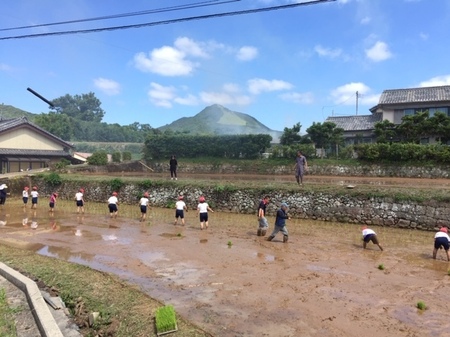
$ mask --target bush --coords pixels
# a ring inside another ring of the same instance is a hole
[[[87,161],[89,165],[95,165],[102,166],[107,165],[108,161],[107,153],[104,151],[97,151],[99,152],[95,152],[89,157],[88,157]]]
[[[56,186],[61,185],[62,181],[62,179],[58,173],[52,172],[51,173],[47,175],[44,177],[44,181],[48,184],[52,186]]]
[[[72,163],[68,160],[64,158],[62,158],[59,162],[55,164],[55,168],[59,170],[62,169],[71,164]]]
[[[121,161],[121,153],[119,152],[114,152],[112,155],[112,162],[116,163],[120,163]]]
[[[118,178],[116,178],[111,180],[110,184],[112,191],[116,191],[117,192],[123,187],[125,183],[120,179]]]
[[[122,153],[122,160],[124,161],[128,161],[132,160],[132,153],[127,151],[123,152]]]

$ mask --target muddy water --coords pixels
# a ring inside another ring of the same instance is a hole
[[[294,219],[288,221],[289,243],[283,244],[281,234],[271,243],[256,235],[256,216],[217,212],[210,214],[210,229],[201,231],[194,211],[188,212],[186,226],[173,226],[173,210],[151,209],[147,223],[139,223],[139,207],[121,206],[118,219],[110,219],[105,204],[87,204],[85,215],[77,215],[73,203],[59,202],[52,216],[43,204],[34,212],[22,209],[19,204],[9,200],[0,214],[0,234],[2,243],[33,250],[40,254],[90,266],[96,269],[116,274],[125,280],[138,285],[151,296],[175,306],[177,312],[217,336],[359,336],[363,335],[394,336],[449,336],[450,322],[450,278],[447,274],[450,264],[444,261],[444,252],[439,252],[437,261],[431,259],[434,233],[378,227],[374,227],[386,251],[382,252],[375,246],[370,244],[367,250],[361,250],[360,225],[317,222]],[[430,309],[420,313],[415,307],[417,301],[424,301]],[[385,270],[378,270],[378,264],[384,264]]]

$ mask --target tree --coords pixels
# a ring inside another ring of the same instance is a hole
[[[440,112],[436,112],[433,116],[429,118],[429,121],[430,127],[432,131],[432,135],[436,137],[439,142],[443,142],[444,143],[448,141],[450,136],[450,118],[447,114]]]
[[[45,114],[37,115],[34,121],[37,125],[41,127],[47,131],[60,138],[67,141],[71,140],[74,133],[73,122],[72,118],[66,115],[61,115],[53,113],[48,113],[50,114]]]
[[[429,115],[428,111],[422,111],[412,115],[404,116],[402,119],[402,123],[397,127],[398,133],[404,143],[405,142],[420,143],[421,138],[426,137],[433,133],[433,131],[429,119]]]
[[[376,142],[379,143],[386,143],[390,142],[395,138],[397,137],[397,133],[395,128],[395,124],[387,120],[383,120],[382,122],[376,122],[374,132],[376,136]]]
[[[107,165],[108,161],[107,154],[105,151],[97,151],[99,152],[95,152],[89,157],[88,157],[87,161],[89,165],[97,165],[102,166]]]
[[[301,125],[302,124],[298,123],[291,128],[285,127],[282,135],[280,138],[280,144],[283,145],[292,145],[300,142],[302,138],[301,134],[300,136]]]
[[[335,123],[329,122],[319,123],[313,122],[312,126],[311,126],[306,130],[308,134],[311,139],[315,144],[315,146],[322,149],[321,157],[323,158],[324,154],[324,149],[328,148],[332,145],[339,145],[343,140],[343,134],[344,130],[341,128],[337,128]]]
[[[65,95],[53,100],[52,102],[55,107],[56,113],[63,114],[79,120],[87,121],[92,122],[101,122],[104,116],[105,112],[100,108],[101,103],[99,99],[95,97],[95,93],[91,92],[86,94],[72,96],[68,94]]]

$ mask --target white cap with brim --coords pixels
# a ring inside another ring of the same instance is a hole
[[[287,203],[283,202],[282,202],[280,206],[283,207],[289,208],[287,207],[289,207]]]

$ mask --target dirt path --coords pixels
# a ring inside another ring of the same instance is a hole
[[[375,227],[386,249],[382,252],[372,245],[365,251],[361,249],[359,225],[334,224],[300,220],[289,220],[290,242],[283,245],[280,235],[271,243],[255,235],[256,216],[215,212],[211,215],[211,228],[200,232],[195,214],[189,212],[186,227],[172,225],[173,210],[153,209],[150,224],[143,224],[134,219],[121,218],[110,220],[106,215],[86,214],[83,218],[74,214],[72,202],[69,207],[60,202],[54,218],[50,218],[44,209],[34,216],[39,225],[35,230],[21,224],[24,216],[21,210],[8,209],[7,224],[0,228],[1,242],[37,251],[41,254],[91,266],[96,269],[114,273],[134,284],[138,284],[153,297],[174,305],[178,313],[217,336],[373,336],[450,336],[450,278],[447,274],[450,264],[443,261],[444,254],[440,251],[437,262],[430,258],[434,233]],[[424,301],[429,308],[422,313],[414,307],[418,301]],[[378,264],[385,264],[386,270],[378,270]],[[33,215],[26,213],[31,222]]]

